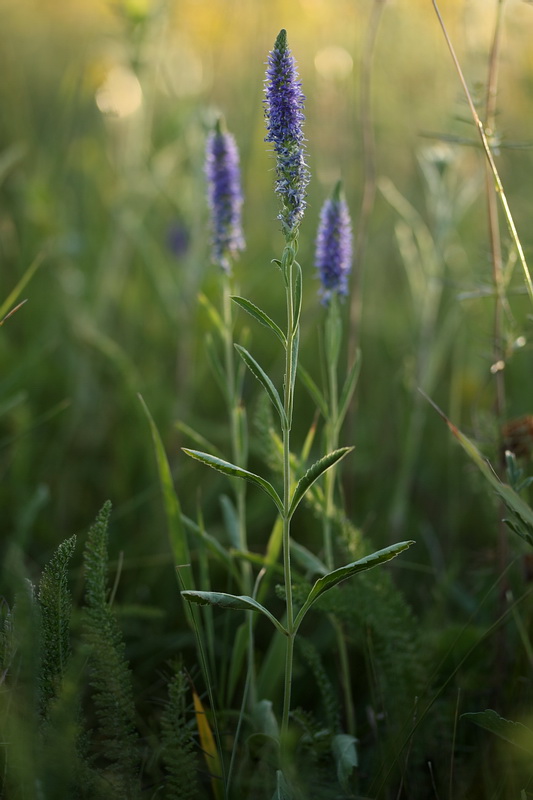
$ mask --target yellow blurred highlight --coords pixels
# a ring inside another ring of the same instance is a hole
[[[314,62],[315,68],[320,76],[328,80],[342,80],[347,78],[353,72],[353,59],[347,50],[340,46],[329,46],[322,49],[315,55]]]
[[[133,72],[122,66],[115,66],[109,72],[104,82],[96,92],[95,97],[97,106],[102,113],[122,118],[130,115],[139,109],[142,103],[143,95],[141,85]]]
[[[201,700],[194,687],[192,691],[197,725],[200,739],[200,743],[211,779],[212,789],[216,800],[222,800],[222,785],[221,781],[222,771],[218,752],[210,726]]]

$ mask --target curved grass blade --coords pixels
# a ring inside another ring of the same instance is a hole
[[[291,502],[287,518],[291,518],[300,502],[309,488],[321,475],[354,449],[352,447],[343,447],[328,454],[313,464],[302,477],[299,481],[295,489]]]
[[[203,448],[207,448],[218,457],[222,457],[222,454],[215,445],[186,423],[180,420],[174,423],[176,429],[191,439],[197,446],[201,446]]]
[[[249,314],[256,319],[259,323],[273,331],[285,348],[286,345],[286,338],[281,328],[271,319],[269,315],[253,303],[247,299],[239,296],[231,296],[232,300]]]
[[[424,396],[446,423],[448,427],[468,455],[472,459],[486,479],[500,497],[507,509],[514,514],[519,524],[513,526],[511,521],[510,527],[527,541],[533,545],[533,511],[525,501],[507,484],[501,481],[486,458],[480,452],[472,441],[467,437],[453,424],[439,407],[430,399],[426,393],[419,389],[420,393]]]
[[[263,386],[280,417],[282,425],[286,425],[286,416],[284,408],[278,393],[274,385],[271,380],[258,363],[245,348],[235,343],[235,347],[241,357],[252,373]]]
[[[210,777],[214,797],[218,800],[223,800],[223,790],[221,781],[223,772],[219,754],[211,728],[204,708],[200,698],[193,685],[192,691],[195,714],[200,743]]]
[[[186,448],[182,448],[183,452],[193,458],[210,467],[227,475],[244,479],[249,481],[257,485],[267,493],[273,501],[280,513],[283,514],[283,504],[278,494],[270,482],[260,476],[207,453]]]
[[[344,384],[341,394],[339,405],[338,417],[337,421],[338,429],[342,425],[350,404],[359,377],[361,366],[361,353],[360,349],[357,349],[355,359],[349,371]]]
[[[150,426],[156,459],[160,485],[163,495],[170,544],[175,563],[179,570],[180,583],[188,589],[193,588],[194,584],[190,562],[191,562],[187,539],[183,526],[180,504],[174,488],[172,476],[166,453],[157,428],[143,397],[139,394],[139,398]],[[190,609],[185,603],[185,611],[188,623],[194,628],[194,623]]]
[[[17,284],[5,300],[0,306],[0,318],[3,322],[7,318],[9,311],[33,276],[41,264],[45,257],[43,253],[39,253],[31,263]],[[16,309],[12,309],[12,313],[14,313]]]
[[[268,618],[280,633],[287,635],[287,632],[283,625],[262,605],[251,597],[244,595],[240,596],[224,593],[189,590],[181,591],[182,596],[188,601],[201,605],[214,605],[235,610],[252,611],[261,613]]]
[[[320,410],[325,420],[329,420],[329,410],[327,402],[324,396],[311,376],[303,366],[298,362],[298,374],[304,385],[315,403]]]
[[[398,543],[375,552],[357,561],[337,569],[318,579],[311,589],[295,620],[294,625],[295,633],[307,612],[320,596],[344,580],[358,573],[371,569],[392,559],[415,543],[411,540]]]

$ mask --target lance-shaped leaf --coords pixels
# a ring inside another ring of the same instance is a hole
[[[327,402],[324,396],[311,376],[299,362],[298,367],[298,374],[308,391],[311,397],[327,421],[329,418],[329,410]]]
[[[299,324],[302,305],[302,272],[300,264],[295,261],[294,266],[295,270],[294,283],[293,308],[294,308],[293,331],[297,328]]]
[[[186,590],[181,592],[182,596],[191,602],[201,605],[215,605],[224,608],[239,610],[259,612],[266,616],[280,633],[287,635],[287,632],[283,625],[262,605],[251,597],[246,595],[240,596],[225,593],[191,590]]]
[[[354,447],[344,447],[330,453],[317,461],[311,466],[298,482],[293,495],[287,517],[291,518],[300,502],[311,485],[326,471],[339,461],[351,451]]]
[[[490,709],[480,712],[471,712],[462,714],[460,719],[466,719],[491,732],[503,739],[528,752],[533,754],[533,731],[529,728],[520,723],[515,722],[502,717],[495,711]]]
[[[279,326],[271,319],[269,315],[253,303],[247,299],[239,296],[231,296],[231,299],[259,322],[259,323],[273,331],[285,348],[286,345],[286,339],[285,335]]]
[[[273,486],[265,479],[247,470],[241,468],[231,463],[207,453],[186,448],[182,448],[185,453],[191,457],[210,467],[227,475],[244,479],[250,481],[263,489],[271,497],[281,515],[284,513],[282,501]]]
[[[245,348],[235,343],[235,347],[241,357],[252,373],[259,381],[263,386],[279,415],[283,426],[287,425],[285,411],[277,390],[271,380],[258,363]]]
[[[320,596],[344,580],[358,573],[371,569],[392,559],[415,543],[411,540],[398,543],[373,553],[357,561],[337,569],[318,579],[311,589],[294,622],[294,630],[297,630],[307,612]]]

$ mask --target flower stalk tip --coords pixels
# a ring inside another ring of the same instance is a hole
[[[213,130],[209,133],[206,144],[205,172],[207,180],[208,196],[208,203],[211,215],[212,249],[212,261],[220,266],[226,272],[231,272],[231,262],[245,247],[241,218],[243,200],[238,149],[233,135],[226,130],[223,118],[219,116]]]

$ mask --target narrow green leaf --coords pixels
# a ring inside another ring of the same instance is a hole
[[[498,736],[504,740],[526,751],[531,754],[533,753],[533,730],[520,723],[514,722],[502,717],[495,711],[490,709],[480,712],[469,712],[461,715],[461,719],[466,719]]]
[[[298,482],[293,495],[287,517],[291,518],[300,502],[311,485],[326,471],[350,452],[353,450],[353,447],[343,447],[328,454],[320,459],[311,466]]]
[[[238,550],[241,546],[239,530],[239,522],[237,512],[233,503],[227,495],[223,494],[220,498],[220,502],[226,530],[232,547]]]
[[[339,782],[344,791],[347,792],[349,788],[349,779],[353,771],[358,765],[358,758],[356,746],[358,740],[353,736],[346,734],[338,734],[333,737],[332,742],[332,750],[335,760],[337,768],[337,774]]]
[[[45,257],[43,253],[39,253],[30,264],[17,284],[5,300],[0,306],[0,319],[4,319],[9,311],[33,276],[41,264]]]
[[[315,437],[316,433],[319,414],[318,409],[315,412],[314,418],[311,424],[303,444],[300,457],[300,461],[304,463],[308,460]]]
[[[283,426],[286,424],[286,418],[285,411],[277,390],[271,380],[258,363],[245,348],[235,343],[235,348],[252,373],[263,386],[280,417]]]
[[[228,390],[225,372],[221,362],[212,336],[208,334],[205,339],[205,351],[212,371],[220,390],[225,398],[227,399],[228,395]]]
[[[292,362],[293,368],[291,374],[291,398],[295,397],[294,396],[294,389],[296,380],[298,359],[299,346],[300,336],[300,330],[298,326],[295,331],[292,340]],[[291,423],[292,421],[292,405],[291,407]]]
[[[302,545],[291,539],[290,544],[291,555],[301,568],[307,572],[316,575],[326,575],[328,570],[325,564],[316,556],[312,552]]]
[[[294,282],[294,288],[293,303],[294,309],[293,332],[298,327],[300,319],[302,304],[302,270],[300,264],[295,261],[294,263],[294,267],[296,271]]]
[[[224,340],[225,334],[225,328],[223,320],[218,311],[204,293],[200,292],[198,295],[198,299],[200,303],[206,311],[213,327],[219,334],[222,340]]]
[[[191,439],[196,445],[212,452],[218,457],[222,457],[222,455],[216,446],[193,428],[187,424],[181,421],[178,421],[174,424],[176,429]]]
[[[340,429],[348,410],[359,377],[361,366],[361,352],[359,348],[356,353],[355,359],[351,367],[348,372],[340,397],[337,421],[337,427]]]
[[[182,448],[185,453],[191,457],[224,474],[234,477],[245,479],[261,487],[271,498],[275,504],[280,514],[284,514],[282,501],[273,486],[265,479],[257,475],[210,454],[186,448]]]
[[[201,605],[215,605],[224,608],[236,610],[252,611],[261,613],[269,619],[278,631],[286,635],[287,631],[279,621],[262,605],[251,597],[245,595],[239,596],[225,593],[190,590],[181,591],[182,596],[189,601]]]
[[[423,391],[419,390],[422,394],[435,409],[446,423],[452,433],[492,487],[500,497],[509,511],[515,515],[516,519],[511,521],[511,528],[528,541],[533,533],[533,511],[529,506],[509,485],[502,482],[497,476],[489,462],[480,452],[471,440],[466,437],[447,417],[442,411]],[[526,527],[524,532],[520,531],[520,526]]]
[[[269,315],[253,303],[245,298],[238,296],[231,296],[231,299],[264,326],[271,329],[276,335],[285,348],[286,344],[286,338],[281,328],[271,319]]]
[[[329,408],[326,400],[311,376],[303,366],[299,362],[298,367],[298,375],[315,403],[320,410],[325,420],[329,420]]]
[[[404,541],[375,552],[355,562],[349,564],[337,569],[318,579],[311,589],[306,599],[295,620],[295,631],[297,630],[307,612],[320,596],[335,586],[342,581],[358,573],[371,569],[392,559],[411,546],[415,542],[411,541]]]
[[[160,485],[162,490],[167,521],[169,539],[175,563],[178,568],[182,585],[189,589],[194,586],[190,562],[190,555],[186,535],[182,523],[180,504],[174,488],[172,476],[165,450],[155,423],[145,402],[140,393],[139,398],[149,423],[155,452]],[[188,618],[191,623],[190,610],[186,607]]]

